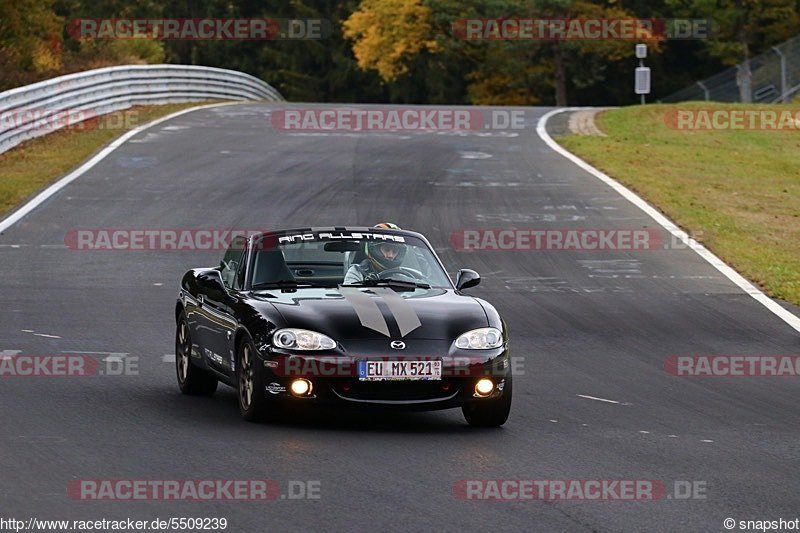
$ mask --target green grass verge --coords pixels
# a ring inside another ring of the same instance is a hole
[[[772,296],[800,306],[800,128],[780,131],[731,130],[691,131],[668,126],[664,116],[679,109],[766,109],[797,112],[799,106],[687,103],[674,105],[647,105],[608,110],[597,117],[597,125],[608,137],[570,135],[557,139],[564,147],[626,185],[654,205],[743,275],[759,285]]]
[[[203,104],[208,102],[182,103],[157,106],[139,106],[93,119],[26,142],[0,155],[0,218],[58,178],[77,166],[105,146],[129,130],[176,111]]]

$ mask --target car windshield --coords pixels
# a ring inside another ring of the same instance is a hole
[[[412,236],[375,233],[335,232],[331,233],[311,233],[273,237],[266,237],[257,243],[252,266],[252,285],[253,289],[315,286],[332,287],[339,285],[361,286],[382,284],[424,288],[430,287],[453,288],[450,280],[433,253],[424,241]]]

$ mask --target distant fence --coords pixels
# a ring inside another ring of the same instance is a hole
[[[800,92],[800,35],[772,48],[763,54],[751,58],[749,62],[741,64],[701,81],[659,100],[668,103],[693,100],[717,101],[721,102],[766,103],[788,102],[796,93]]]
[[[188,102],[213,99],[230,100],[254,100],[279,101],[284,99],[273,87],[259,79],[241,72],[209,67],[178,65],[131,65],[104,68],[68,75],[13,89],[0,93],[0,153],[28,140],[84,120],[137,105]]]

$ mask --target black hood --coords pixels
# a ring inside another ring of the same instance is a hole
[[[488,326],[488,319],[482,306],[472,297],[443,289],[418,289],[413,292],[396,292],[387,288],[358,289],[345,287],[337,289],[301,288],[293,292],[283,292],[276,290],[252,293],[253,303],[268,317],[274,317],[276,309],[284,320],[285,326],[307,329],[322,333],[336,340],[367,339],[408,339],[453,340],[466,331]]]

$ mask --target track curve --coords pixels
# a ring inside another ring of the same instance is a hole
[[[722,530],[722,520],[795,518],[800,482],[796,475],[800,419],[796,378],[688,379],[664,372],[664,360],[675,354],[782,355],[799,353],[797,334],[690,250],[610,251],[456,251],[449,235],[463,229],[516,227],[544,229],[659,228],[652,220],[613,191],[547,147],[534,131],[543,108],[525,108],[525,129],[506,134],[405,132],[330,134],[275,131],[269,115],[280,106],[247,104],[195,111],[170,120],[137,135],[0,236],[0,350],[10,354],[117,353],[139,358],[139,376],[72,378],[2,378],[0,500],[11,516],[62,519],[192,516],[226,516],[231,531],[291,530],[486,530]],[[180,396],[168,354],[174,353],[174,305],[179,277],[188,267],[216,265],[219,252],[80,252],[64,247],[64,235],[74,228],[255,228],[371,224],[387,220],[427,235],[451,273],[462,267],[478,269],[485,279],[472,293],[494,303],[510,326],[513,355],[521,358],[511,418],[502,430],[472,430],[457,412],[306,417],[274,424],[252,425],[239,420],[233,391],[221,389],[212,400]],[[321,499],[265,502],[88,502],[69,499],[65,488],[73,479],[260,479],[321,481]],[[689,501],[623,502],[461,501],[453,486],[464,479],[644,479],[701,481],[707,485],[707,498]]]

